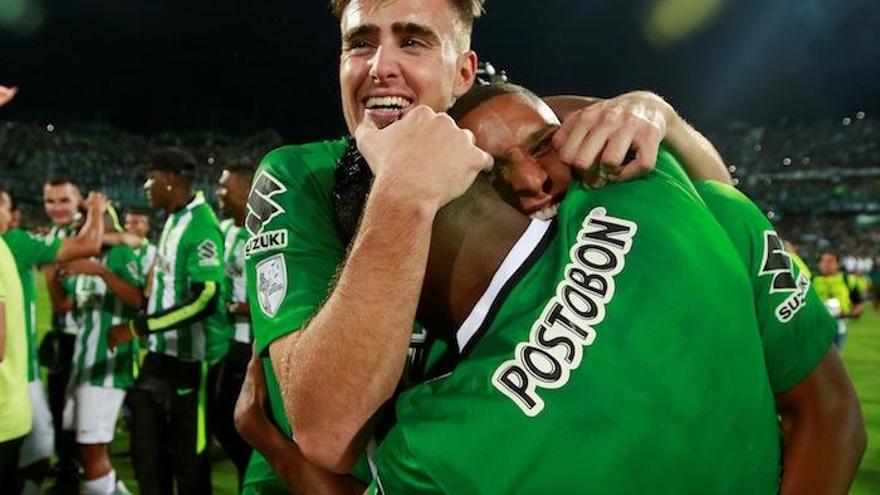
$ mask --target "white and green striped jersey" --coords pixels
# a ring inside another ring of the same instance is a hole
[[[145,326],[149,331],[149,350],[186,360],[202,360],[212,362],[223,356],[228,349],[228,334],[223,293],[223,242],[217,217],[206,202],[202,193],[197,193],[194,199],[183,208],[168,216],[159,240],[153,271]],[[196,285],[205,287],[201,292],[196,293]]]
[[[135,251],[137,258],[138,268],[143,280],[147,280],[148,275],[156,256],[157,250],[156,246],[145,239],[143,243]]]
[[[244,247],[249,237],[246,229],[236,226],[231,220],[222,222],[224,240],[226,281],[230,303],[240,303],[247,302],[247,288],[245,266]],[[238,342],[250,344],[252,339],[250,320],[249,316],[243,315],[233,315],[232,320],[234,330],[233,339]]]
[[[50,230],[46,236],[47,240],[60,240],[65,238],[74,236],[76,232],[76,227],[74,223],[66,226],[62,226],[54,225]],[[76,321],[73,312],[67,312],[64,316],[61,330],[65,333],[76,335],[78,332]]]
[[[75,315],[79,329],[75,345],[71,383],[123,389],[131,387],[136,374],[135,370],[138,341],[122,344],[113,351],[108,349],[107,338],[110,327],[134,318],[136,310],[124,304],[109,288],[106,282],[99,276],[78,275],[67,279],[63,284],[75,301]],[[116,246],[101,255],[98,261],[110,271],[129,283],[139,287],[143,287],[143,278],[140,273],[135,252],[127,246]]]

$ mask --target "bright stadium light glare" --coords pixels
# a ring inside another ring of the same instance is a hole
[[[844,117],[842,120],[842,124],[845,126],[847,126],[851,124],[852,123],[852,119],[849,117]]]
[[[856,119],[861,120],[863,120],[864,119],[866,115],[865,112],[861,111],[858,111],[856,114]]]
[[[208,157],[207,161],[208,163],[208,164],[212,165],[216,162],[215,161],[214,157]]]
[[[792,161],[790,157],[785,157],[784,159],[783,157],[782,163],[784,166],[788,166],[791,165]]]
[[[682,41],[709,27],[723,9],[726,0],[655,0],[647,13],[643,29],[645,38],[653,45],[659,47],[665,47]]]
[[[55,126],[51,123],[46,126],[46,128],[47,132],[52,133],[50,132],[54,132],[55,128]]]
[[[736,167],[735,165],[732,165],[728,167],[729,172],[731,173],[735,173],[737,168]]]
[[[770,211],[767,213],[767,217],[771,220],[773,220],[776,216],[775,212],[774,211]]]

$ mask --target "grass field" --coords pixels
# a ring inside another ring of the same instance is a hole
[[[869,307],[861,319],[851,324],[849,336],[842,354],[843,359],[855,384],[861,400],[863,413],[868,430],[868,448],[851,492],[854,495],[873,495],[880,494],[880,433],[880,314]],[[235,470],[233,464],[227,460],[217,446],[213,444],[211,453],[213,462],[212,477],[215,495],[228,495],[237,493],[237,483]],[[128,446],[128,436],[123,434],[118,436],[112,447],[114,454],[113,461],[119,475],[133,492],[137,494],[137,486],[134,480]],[[49,328],[49,318],[48,297],[45,292],[45,282],[39,277],[37,278],[38,290],[46,297],[38,297],[38,328],[41,333]]]

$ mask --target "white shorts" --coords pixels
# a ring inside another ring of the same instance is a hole
[[[29,382],[28,386],[33,418],[31,431],[25,438],[20,451],[18,467],[23,468],[43,459],[49,459],[54,450],[54,428],[51,413],[41,381],[36,380]]]
[[[108,444],[112,442],[116,425],[117,418],[126,394],[125,390],[113,388],[88,385],[78,385],[67,398],[63,414],[63,428],[68,431],[75,431],[77,444]]]

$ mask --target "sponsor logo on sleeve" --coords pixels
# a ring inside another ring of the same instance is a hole
[[[286,187],[268,172],[263,171],[255,178],[247,203],[247,214],[244,225],[252,237],[261,233],[264,226],[274,218],[286,211],[272,198],[287,191]]]
[[[607,215],[605,208],[594,208],[584,220],[575,244],[570,250],[570,262],[566,265],[563,278],[556,287],[555,293],[531,328],[528,341],[517,343],[513,358],[502,363],[495,371],[492,378],[493,386],[512,401],[527,416],[536,417],[546,406],[538,389],[558,389],[566,385],[571,375],[580,365],[586,348],[592,346],[597,336],[595,326],[604,320],[606,312],[605,307],[613,298],[615,291],[615,276],[625,268],[625,256],[630,250],[637,231],[637,223]]]
[[[212,240],[206,239],[196,247],[199,259],[198,265],[206,267],[211,266],[219,266],[220,263],[217,246]]]
[[[249,259],[252,255],[264,252],[282,249],[288,246],[288,230],[276,229],[258,234],[250,238],[245,245],[245,258]]]
[[[280,254],[276,254],[259,262],[256,267],[256,282],[259,304],[260,308],[265,315],[269,317],[274,317],[277,313],[287,293],[287,269],[284,257]]]
[[[785,293],[791,294],[776,307],[775,316],[782,323],[787,323],[804,307],[811,282],[802,272],[795,278],[791,256],[786,252],[781,240],[775,231],[764,231],[764,248],[759,276],[772,276],[768,294]]]

